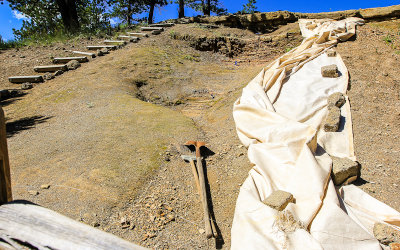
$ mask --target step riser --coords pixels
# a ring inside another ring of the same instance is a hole
[[[19,76],[9,77],[9,81],[12,83],[27,83],[25,82],[34,83],[38,83],[43,82],[43,77],[39,75],[37,76]]]
[[[148,34],[144,33],[129,33],[129,35],[139,37],[148,37]]]
[[[144,31],[155,31],[155,30],[159,31],[163,31],[164,29],[161,27],[141,27],[141,30]]]
[[[64,63],[68,63],[70,61],[75,60],[81,63],[88,62],[88,58],[86,57],[67,57],[63,58],[54,58],[53,61],[54,64]]]
[[[34,67],[34,71],[37,72],[55,72],[59,70],[65,71],[69,70],[68,69],[66,65],[59,65],[53,66],[55,65],[51,65],[47,66],[40,66]]]
[[[96,54],[88,52],[74,51],[70,52],[74,54],[75,54],[88,56],[94,58],[96,57]]]
[[[87,46],[87,49],[90,50],[98,50],[103,48],[112,49],[110,50],[115,50],[117,46],[113,45],[102,45],[100,46]]]

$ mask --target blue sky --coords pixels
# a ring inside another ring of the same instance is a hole
[[[258,0],[256,5],[258,11],[265,12],[281,10],[286,10],[296,12],[321,12],[354,9],[364,8],[381,7],[399,4],[399,1],[389,0],[336,0],[332,1],[298,0],[275,1],[273,0],[266,1]],[[13,38],[12,28],[20,29],[22,21],[25,17],[20,13],[11,10],[9,3],[5,0],[0,0],[4,2],[4,4],[0,5],[0,34],[4,40],[9,40]],[[172,4],[165,7],[157,9],[155,12],[155,22],[177,17],[177,10],[178,8],[176,4]],[[228,9],[228,12],[233,13],[243,9],[243,4],[247,3],[247,0],[221,0],[224,7]],[[191,16],[201,14],[187,8],[185,11],[186,16]]]

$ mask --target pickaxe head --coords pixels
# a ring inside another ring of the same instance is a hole
[[[192,161],[190,160],[196,161],[197,157],[196,159],[196,156],[192,155],[181,155],[181,157],[184,161],[188,162]]]
[[[191,147],[189,146],[195,147],[196,153],[196,157],[200,157],[201,156],[200,149],[201,147],[205,147],[205,142],[201,141],[188,141],[184,144],[189,147]]]

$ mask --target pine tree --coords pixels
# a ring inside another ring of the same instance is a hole
[[[244,5],[243,4],[243,8],[242,13],[245,14],[252,14],[256,11],[257,7],[255,6],[256,2],[256,0],[248,0],[248,3]]]

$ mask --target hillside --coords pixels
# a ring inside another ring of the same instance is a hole
[[[231,223],[240,186],[252,167],[246,157],[246,148],[241,146],[236,134],[232,113],[233,102],[240,96],[242,88],[269,62],[300,44],[302,40],[297,21],[293,20],[286,24],[276,26],[273,31],[258,35],[249,30],[212,24],[197,23],[177,24],[159,35],[141,39],[139,43],[132,43],[103,57],[92,59],[74,71],[70,71],[1,102],[6,114],[14,199],[25,199],[144,246],[161,249],[229,248]],[[351,103],[356,157],[362,166],[361,177],[356,183],[360,188],[399,211],[400,207],[400,173],[399,169],[400,147],[397,142],[400,135],[400,73],[397,68],[400,57],[399,41],[400,21],[394,17],[393,20],[372,20],[357,30],[357,38],[338,45],[337,49],[344,60],[351,76],[351,87],[348,92]],[[69,55],[68,50],[80,50],[89,44],[98,43],[101,39],[79,39],[70,43],[28,47],[4,51],[0,55],[0,85],[2,89],[19,88],[16,84],[8,83],[7,78],[12,75],[33,74],[33,66],[50,63],[50,57]],[[203,139],[213,154],[206,159],[209,188],[215,220],[221,237],[214,242],[204,239],[201,206],[189,165],[180,158],[180,145],[192,139]],[[50,184],[50,189],[40,189],[43,184]]]

